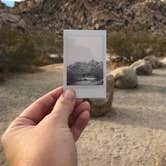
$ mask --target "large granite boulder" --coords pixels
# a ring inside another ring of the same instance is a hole
[[[22,30],[26,30],[27,28],[27,26],[25,22],[21,17],[21,16],[8,13],[3,13],[1,14],[0,15],[0,25],[3,26],[3,25],[5,26],[9,26],[15,28],[21,29]]]
[[[108,74],[107,77],[107,98],[105,99],[86,99],[90,102],[91,106],[91,113],[90,111],[91,117],[99,117],[104,115],[111,111],[113,99],[114,85],[114,79],[112,75],[110,74]]]
[[[134,68],[128,67],[123,67],[119,68],[111,72],[111,73],[113,76],[115,80],[115,86],[116,88],[125,89],[132,89],[137,87],[138,81],[136,73],[133,69]]]
[[[166,56],[165,58],[160,60],[161,66],[162,67],[164,67],[165,69],[166,65]]]
[[[152,73],[152,65],[147,61],[143,59],[144,60],[139,60],[132,64],[130,67],[134,69],[135,72],[139,75],[151,75]]]
[[[161,67],[161,64],[159,60],[156,56],[152,55],[153,56],[148,56],[144,58],[145,60],[149,62],[152,66],[153,69],[156,69]]]

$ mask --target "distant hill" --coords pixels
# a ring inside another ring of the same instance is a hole
[[[166,26],[166,0],[159,1],[161,0],[101,0],[103,1],[95,0],[47,0],[28,0],[24,2],[16,3],[16,7],[6,10],[10,13],[15,14],[21,16],[26,23],[29,27],[31,29],[49,30],[58,32],[62,32],[63,29],[71,29],[69,28],[78,29],[109,29],[117,31],[125,27],[129,27],[135,31],[140,31],[144,30],[149,31],[156,34],[166,34],[165,26]],[[0,13],[6,12],[5,7],[0,4]]]

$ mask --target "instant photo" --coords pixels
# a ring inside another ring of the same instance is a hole
[[[64,87],[67,88],[73,88],[76,92],[77,98],[105,98],[106,96],[106,41],[106,31],[102,30],[64,30]]]

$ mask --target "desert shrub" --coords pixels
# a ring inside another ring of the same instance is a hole
[[[154,49],[154,53],[158,56],[165,56],[166,52],[166,36],[155,36],[153,39],[152,48]]]
[[[151,34],[146,32],[140,31],[142,32],[136,32],[124,30],[122,30],[118,32],[109,32],[108,37],[107,46],[108,44],[108,49],[110,53],[114,53],[120,56],[125,57],[127,58],[129,62],[132,62],[137,60],[143,58],[149,54],[147,51],[147,49],[153,50],[150,52],[154,54],[157,56],[163,56],[165,53],[166,49],[165,44],[166,46],[166,37],[162,36],[154,36]]]
[[[16,30],[11,29],[7,27],[4,27],[0,29],[0,72],[14,71],[21,71],[28,70],[32,67],[33,61],[35,57],[35,51],[33,42],[28,34],[23,33]]]
[[[58,59],[52,59],[47,55],[51,54],[55,54],[62,55],[63,43],[62,36],[57,36],[56,34],[48,33],[36,33],[38,32],[24,33],[19,31],[8,27],[4,27],[0,28],[0,72],[2,76],[2,73],[14,72],[23,71],[31,71],[31,70],[33,66],[37,66],[46,65],[62,61],[62,56]]]
[[[63,61],[62,57],[63,51],[63,40],[62,36],[58,35],[57,35],[54,33],[44,32],[46,33],[37,33],[35,32],[31,34],[31,38],[32,37],[34,42],[35,48],[37,55],[34,63],[37,65],[45,65],[53,63],[58,63]],[[59,59],[53,59],[49,58],[50,53],[51,54],[55,54],[59,55]]]

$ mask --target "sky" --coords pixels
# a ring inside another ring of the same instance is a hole
[[[103,38],[101,37],[69,37],[65,39],[67,40],[66,43],[67,59],[67,63],[70,64],[74,64],[76,62],[89,62],[90,60],[103,61],[104,59],[104,54],[103,56],[104,51],[103,42]]]
[[[7,5],[7,6],[12,7],[14,6],[14,2],[18,2],[23,1],[25,0],[0,0]]]

